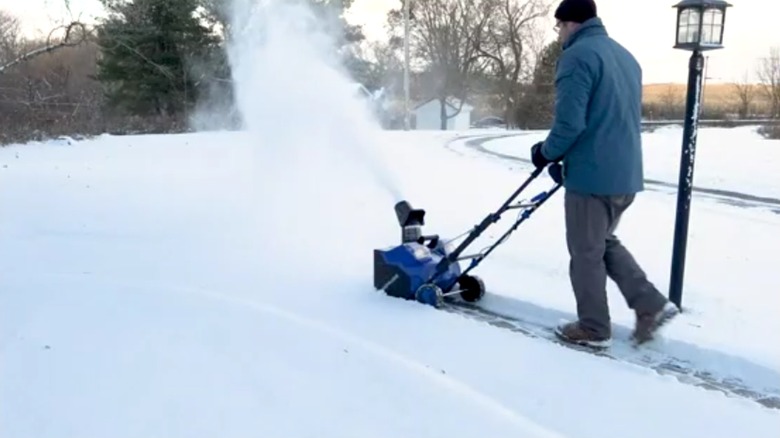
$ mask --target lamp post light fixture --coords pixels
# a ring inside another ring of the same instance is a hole
[[[704,63],[703,51],[718,49],[722,47],[726,9],[732,5],[722,0],[683,0],[674,6],[677,10],[676,44],[674,48],[692,52],[689,63],[686,105],[678,185],[678,191],[669,295],[669,299],[682,310],[682,292],[692,189],[698,124],[702,92],[702,82]]]

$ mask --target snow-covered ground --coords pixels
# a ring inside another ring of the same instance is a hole
[[[8,146],[0,149],[0,437],[400,436],[721,437],[775,437],[780,429],[780,410],[745,398],[695,386],[642,365],[599,357],[374,291],[372,283],[372,250],[399,243],[400,233],[392,207],[401,198],[427,210],[426,231],[446,237],[460,235],[500,205],[530,173],[527,163],[488,154],[500,150],[523,158],[542,132],[500,138],[501,132],[387,132],[376,129],[352,94],[354,86],[329,65],[333,57],[320,51],[322,38],[307,33],[307,16],[270,2],[235,0],[230,14],[236,41],[229,50],[239,107],[247,123],[246,131],[115,137]],[[696,195],[693,202],[683,313],[655,343],[633,352],[619,342],[615,347],[625,358],[666,357],[706,375],[734,379],[748,389],[776,397],[780,391],[780,352],[773,334],[778,333],[780,216],[767,206],[746,207]],[[575,314],[568,276],[561,196],[555,196],[477,269],[490,291],[482,306],[550,326]],[[777,197],[779,143],[761,140],[749,130],[702,130],[695,183],[760,196]],[[675,202],[672,190],[642,192],[618,232],[662,291],[667,289]],[[675,183],[680,132],[672,127],[646,135],[647,177]],[[616,337],[626,337],[634,318],[610,284],[610,301]],[[510,213],[473,245],[481,249],[513,222]],[[551,185],[545,174],[528,190],[529,197]]]
[[[777,174],[780,164],[779,142],[775,141],[768,141],[758,134],[756,125],[733,128],[709,128],[699,130],[695,159],[694,179],[697,186],[729,191],[740,191],[760,197],[780,198],[780,178]],[[659,127],[643,135],[643,144],[645,155],[645,177],[650,180],[664,181],[677,184],[682,143],[682,128],[678,126]],[[528,158],[527,150],[518,147],[518,142],[511,137],[505,140],[498,140],[489,144],[491,151]],[[542,131],[528,133],[536,141],[543,140],[546,133]]]
[[[780,412],[746,400],[691,386],[641,367],[591,356],[420,305],[384,296],[371,288],[371,249],[397,243],[399,232],[392,208],[399,196],[428,211],[427,230],[446,236],[459,235],[500,204],[529,173],[528,167],[475,152],[466,146],[469,133],[367,132],[353,150],[334,140],[307,144],[291,141],[268,143],[249,132],[99,138],[69,145],[55,143],[19,145],[0,149],[0,436],[366,436],[656,436],[674,431],[675,436],[774,436],[780,425]],[[780,333],[776,247],[780,244],[780,215],[707,201],[694,202],[684,300],[686,311],[649,350],[687,359],[700,368],[744,378],[758,388],[779,386],[780,354],[770,333]],[[543,207],[477,269],[492,293],[483,305],[551,322],[574,315],[574,303],[567,280],[561,195]],[[663,291],[667,286],[675,198],[650,191],[641,194],[619,232]],[[614,323],[628,331],[634,320],[615,290],[610,290]],[[531,136],[516,138],[517,150],[527,150],[533,140]],[[534,184],[529,196],[550,185],[545,175]],[[492,229],[499,232],[514,219],[511,215]],[[775,176],[753,172],[754,180],[768,180]]]

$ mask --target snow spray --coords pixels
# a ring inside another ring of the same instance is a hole
[[[231,11],[231,39],[228,49],[238,107],[243,119],[245,129],[254,134],[265,147],[264,156],[278,161],[283,153],[291,161],[285,164],[298,168],[307,166],[311,159],[326,154],[334,160],[345,160],[370,172],[370,177],[396,200],[402,199],[399,187],[392,174],[383,164],[378,149],[383,141],[382,129],[370,113],[367,102],[358,96],[358,84],[350,79],[334,55],[335,37],[327,33],[328,23],[313,14],[304,1],[276,0],[233,0]]]
[[[309,269],[317,269],[330,275],[347,270],[354,272],[364,269],[358,265],[367,261],[366,250],[387,236],[378,236],[384,223],[395,233],[394,224],[387,220],[389,207],[403,198],[397,183],[381,159],[381,143],[386,137],[358,94],[357,84],[344,73],[333,51],[333,37],[327,33],[321,17],[316,17],[305,3],[286,0],[233,0],[229,13],[231,29],[228,51],[237,102],[254,155],[255,180],[250,189],[256,192],[258,230],[266,252],[263,256],[272,257],[276,267],[280,256],[295,259],[295,266],[301,266],[301,257],[311,257],[306,278],[317,277]]]

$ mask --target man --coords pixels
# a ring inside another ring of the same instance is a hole
[[[538,167],[562,160],[565,192],[564,203],[567,245],[570,256],[569,274],[577,305],[578,321],[556,327],[556,334],[565,341],[600,348],[610,346],[611,325],[606,292],[607,276],[617,284],[629,307],[635,311],[636,323],[633,337],[637,343],[648,342],[659,327],[677,314],[677,309],[653,285],[627,249],[623,246],[614,233],[621,216],[632,203],[637,193],[643,190],[643,169],[641,145],[641,116],[642,72],[636,60],[626,49],[609,37],[592,0],[563,0],[554,14],[563,50],[557,65],[555,78],[556,96],[554,123],[546,140],[533,146],[531,153],[533,164]]]

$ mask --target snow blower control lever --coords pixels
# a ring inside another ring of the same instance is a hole
[[[446,243],[436,235],[425,236],[422,232],[426,210],[413,208],[408,201],[400,201],[395,206],[396,215],[402,230],[400,246],[374,250],[374,286],[388,295],[417,301],[437,307],[443,304],[445,298],[457,295],[467,302],[477,301],[484,296],[485,288],[481,279],[469,274],[478,264],[509,236],[562,186],[562,172],[560,164],[554,163],[546,167],[554,184],[549,190],[540,193],[527,202],[514,202],[517,198],[545,168],[536,168],[527,179],[496,211],[488,214],[477,226]],[[518,219],[496,242],[476,254],[462,256],[463,252],[492,224],[498,222],[505,211],[519,209]],[[467,236],[457,247],[451,249],[452,242],[463,235]],[[472,260],[467,268],[463,271],[458,262],[464,260]]]

